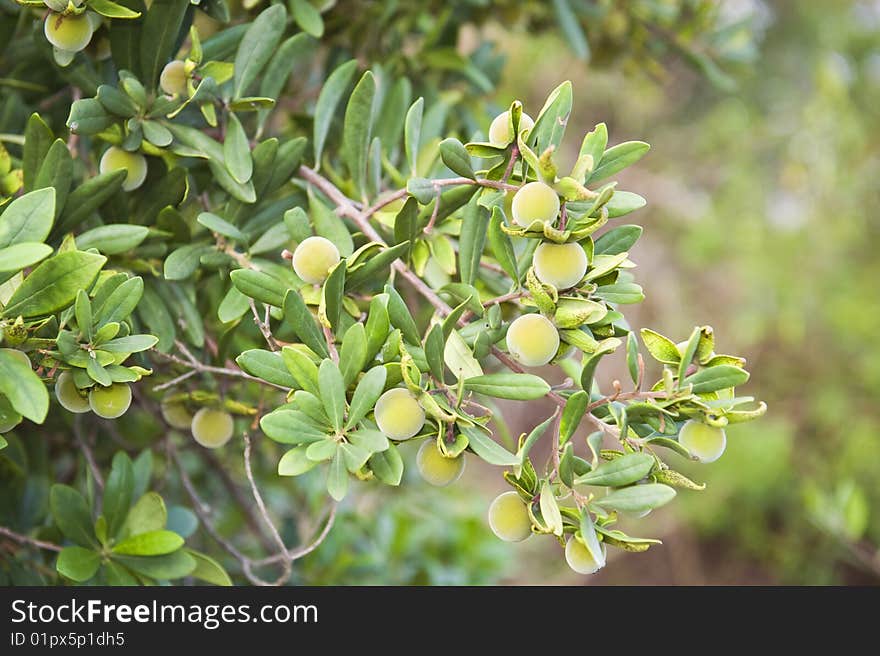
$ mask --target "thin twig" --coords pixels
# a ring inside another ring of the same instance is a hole
[[[185,355],[186,359],[182,359],[172,354],[153,349],[158,355],[170,361],[185,367],[204,373],[208,373],[225,376],[241,378],[280,390],[288,393],[291,389],[250,375],[239,369],[218,367],[205,364],[195,358],[180,341],[176,341],[175,343],[180,351]]]
[[[104,489],[104,480],[101,473],[91,448],[82,433],[82,419],[80,414],[77,414],[74,419],[73,426],[73,430],[74,436],[81,449],[97,485],[100,491]]]
[[[249,304],[254,318],[254,322],[258,327],[271,351],[277,351],[279,348],[278,344],[272,334],[269,324],[269,309],[266,305],[266,315],[265,319],[261,319],[255,303],[253,299],[249,299]]]
[[[62,550],[61,546],[54,543],[39,540],[16,532],[4,526],[0,526],[0,534],[16,542],[42,549],[58,552]]]

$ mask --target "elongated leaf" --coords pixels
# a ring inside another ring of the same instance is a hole
[[[494,256],[502,268],[514,281],[518,283],[519,277],[516,261],[516,257],[510,237],[501,229],[504,220],[502,210],[497,206],[493,207],[487,235]]]
[[[380,365],[369,370],[359,381],[352,398],[345,427],[349,428],[355,425],[374,407],[376,402],[383,391],[387,374],[386,369]]]
[[[320,167],[323,150],[332,122],[336,113],[336,109],[350,83],[357,68],[357,61],[353,59],[338,66],[327,78],[322,88],[315,106],[314,117],[313,136],[314,154],[316,167]]]
[[[339,352],[339,366],[347,388],[354,382],[364,366],[366,357],[367,343],[364,325],[357,322],[346,331]]]
[[[560,426],[560,444],[563,445],[571,438],[578,427],[585,413],[589,400],[589,394],[583,390],[579,390],[573,394],[567,399],[566,404],[561,417]]]
[[[417,166],[421,135],[421,131],[424,105],[424,100],[421,96],[411,105],[406,115],[404,125],[404,137],[405,151],[411,177],[415,177],[418,175]]]
[[[481,458],[490,464],[501,466],[512,466],[520,464],[520,459],[515,455],[509,452],[487,435],[480,429],[476,427],[460,424],[459,429],[468,437],[469,443],[469,447]]]
[[[376,91],[376,83],[372,72],[366,71],[353,90],[346,109],[343,126],[342,157],[355,184],[356,191],[362,196],[366,194],[365,187],[367,157],[371,137],[373,104]]]
[[[80,251],[67,251],[44,261],[29,275],[12,295],[4,311],[4,317],[14,317],[20,315],[27,317],[44,316],[59,311],[72,304],[79,290],[89,288],[106,261],[106,257]]]
[[[167,62],[172,58],[174,49],[181,31],[187,10],[187,4],[176,0],[154,0],[145,16],[141,32],[140,54],[141,72],[141,80],[147,86],[152,88],[156,86],[161,72]]]
[[[571,47],[573,52],[578,59],[584,60],[588,60],[590,55],[589,43],[577,16],[574,13],[568,0],[553,0],[553,6],[556,14],[557,22],[566,40]]]
[[[535,153],[540,156],[548,148],[558,149],[562,141],[569,116],[571,112],[573,99],[571,81],[565,81],[550,93],[541,111],[535,121],[535,125],[528,136],[528,142],[534,145]]]
[[[418,329],[410,312],[399,292],[392,285],[385,285],[385,292],[388,296],[388,301],[387,308],[391,323],[395,327],[400,329],[404,338],[408,343],[416,345],[421,343]]]
[[[667,485],[659,484],[646,484],[644,485],[637,485],[616,490],[603,497],[594,500],[593,503],[606,509],[624,512],[639,513],[659,507],[671,501],[676,495],[675,490]]]
[[[749,373],[743,369],[731,365],[723,364],[713,367],[705,368],[684,379],[683,383],[693,385],[693,393],[698,394],[708,393],[741,385],[748,381]]]
[[[601,254],[614,255],[629,251],[641,235],[643,230],[641,226],[635,225],[622,225],[606,232],[595,241],[594,253],[597,255]]]
[[[582,542],[599,568],[604,567],[606,559],[605,551],[599,541],[594,523],[588,510],[583,508],[580,514],[580,521],[579,525]]]
[[[349,480],[349,476],[342,453],[338,450],[337,454],[331,462],[329,467],[326,487],[328,492],[332,498],[338,502],[344,498],[347,492]]]
[[[439,143],[440,156],[445,165],[452,171],[458,175],[472,179],[475,179],[475,174],[471,162],[470,155],[460,141],[454,138],[448,138]]]
[[[226,135],[224,142],[224,159],[228,170],[236,181],[243,184],[250,180],[253,172],[253,165],[248,138],[238,118],[234,113],[229,113]]]
[[[94,533],[91,514],[88,506],[83,496],[76,490],[66,485],[56,484],[51,487],[49,497],[49,507],[56,525],[64,536],[79,546],[89,548],[97,546],[97,540]]]
[[[100,207],[120,189],[127,176],[127,169],[118,169],[90,178],[74,189],[69,195],[59,221],[52,234],[60,233],[74,228],[86,220]]]
[[[541,398],[550,392],[550,385],[542,378],[533,374],[521,373],[500,373],[498,374],[490,374],[469,378],[464,381],[464,386],[466,390],[499,398],[519,400],[529,400]]]
[[[321,357],[328,357],[327,345],[320,328],[298,292],[291,290],[285,296],[283,303],[284,320],[293,329],[300,341]]]
[[[340,431],[343,426],[346,403],[346,385],[338,366],[331,360],[323,360],[318,371],[318,382],[322,401],[326,412],[335,430]]]
[[[54,216],[57,218],[64,206],[71,186],[73,175],[73,159],[65,141],[58,139],[52,144],[43,161],[35,180],[33,189],[53,188],[55,192]]]
[[[145,226],[122,224],[112,224],[91,229],[76,237],[77,247],[82,250],[94,248],[106,255],[114,255],[126,252],[136,247],[145,240],[149,233],[149,229]]]
[[[246,94],[278,47],[285,28],[287,15],[286,8],[282,5],[274,5],[260,13],[247,30],[238,48],[234,63],[234,71],[233,94],[235,98],[239,98]]]
[[[371,469],[379,480],[391,486],[399,486],[404,470],[404,465],[398,449],[394,444],[390,444],[388,449],[381,452],[375,453],[371,456],[368,462]]]
[[[159,556],[137,556],[114,554],[114,560],[140,574],[154,579],[163,580],[182,578],[193,573],[197,565],[195,559],[182,548],[172,553]]]
[[[228,574],[222,566],[214,559],[202,553],[187,549],[185,552],[196,561],[196,568],[189,574],[194,578],[219,586],[227,587],[232,586],[232,582]]]
[[[128,455],[121,451],[114,454],[111,471],[106,481],[102,511],[107,523],[108,536],[115,538],[124,524],[130,508],[134,491],[134,474],[132,462]]]
[[[654,465],[654,459],[651,455],[643,453],[631,453],[601,464],[591,471],[575,479],[575,484],[617,487],[631,484],[642,479],[650,472]]]
[[[543,519],[547,527],[555,535],[561,536],[563,531],[562,517],[559,508],[558,504],[548,481],[544,481],[540,493],[539,503]]]
[[[48,412],[49,400],[48,393],[45,386],[39,376],[21,359],[21,352],[14,349],[0,348],[0,391],[7,399],[17,413],[37,423],[42,423],[45,419]]]
[[[92,578],[97,572],[101,564],[101,555],[96,551],[78,546],[67,546],[59,553],[56,565],[57,571],[67,578],[77,582],[85,582]]]
[[[53,143],[54,138],[51,130],[37,113],[33,113],[29,118],[25,128],[25,142],[22,160],[23,188],[26,193],[33,190],[35,181],[44,159]]]
[[[47,238],[51,230],[54,218],[55,208],[55,190],[50,187],[30,192],[17,198],[7,205],[0,218],[0,249],[22,242],[42,242]]]
[[[229,238],[239,242],[245,243],[248,241],[246,235],[239,230],[236,226],[216,215],[208,212],[203,212],[198,215],[197,219],[198,223],[204,226],[213,232]]]
[[[320,38],[324,32],[324,24],[320,12],[307,0],[291,0],[291,9],[294,19],[303,31],[316,38]]]
[[[608,178],[639,160],[649,151],[651,145],[640,141],[630,141],[613,146],[604,152],[600,162],[588,179],[592,183]]]
[[[487,237],[487,233],[490,216],[488,209],[478,203],[479,196],[475,195],[469,203],[463,215],[461,231],[459,239],[459,268],[461,281],[466,284],[473,285],[477,277]],[[479,303],[479,297],[473,299]]]
[[[317,396],[321,395],[318,385],[318,368],[307,355],[300,350],[290,346],[286,346],[282,348],[282,357],[288,369],[296,380],[299,387]]]
[[[17,271],[33,265],[49,256],[52,252],[52,248],[46,244],[29,242],[23,242],[0,249],[0,272],[6,272]]]
[[[278,353],[260,349],[250,349],[242,353],[236,358],[236,362],[245,372],[274,384],[290,388],[298,388],[297,383],[287,368],[281,355]]]
[[[283,282],[264,272],[251,269],[238,269],[230,273],[231,279],[238,290],[256,301],[283,308],[284,299],[288,290]]]
[[[169,554],[183,546],[184,540],[176,533],[166,530],[157,530],[132,536],[115,545],[113,549],[113,553],[136,556],[153,556]]]

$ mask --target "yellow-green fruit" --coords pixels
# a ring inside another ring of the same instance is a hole
[[[578,243],[556,244],[544,242],[537,247],[533,256],[533,263],[536,275],[542,282],[552,285],[558,289],[567,289],[572,287],[582,280],[586,273],[588,263],[585,251]]]
[[[15,411],[10,402],[6,396],[0,395],[0,434],[10,431],[22,421],[22,415]]]
[[[409,439],[420,432],[425,422],[425,413],[414,395],[404,388],[394,388],[383,393],[379,398],[375,406],[375,420],[381,432],[391,439],[399,441]]]
[[[75,386],[73,375],[69,372],[65,371],[59,374],[55,384],[55,393],[60,405],[70,412],[77,413],[84,413],[90,411],[90,405],[88,397]]]
[[[531,534],[531,522],[526,505],[519,496],[517,492],[509,491],[502,494],[495,498],[489,508],[488,516],[490,528],[496,536],[502,540],[510,542],[517,542],[527,539]]]
[[[160,87],[167,95],[177,95],[184,94],[187,90],[187,78],[185,61],[175,60],[170,62],[164,67],[160,76]]]
[[[461,455],[454,458],[445,457],[439,450],[436,443],[433,439],[427,439],[421,446],[417,455],[417,465],[419,472],[424,480],[432,485],[442,487],[448,486],[459,479],[465,468],[465,458]]]
[[[71,14],[62,14],[50,11],[44,23],[44,32],[47,39],[52,45],[61,50],[69,52],[78,52],[84,49],[90,42],[93,32],[92,24],[86,14],[75,15]]]
[[[199,444],[207,448],[219,448],[226,444],[232,436],[234,429],[234,422],[232,416],[223,410],[203,407],[193,417],[191,424],[192,435]]]
[[[541,366],[550,362],[556,354],[560,343],[558,331],[554,325],[545,317],[539,314],[526,314],[514,320],[509,326],[506,339],[509,352],[523,365],[531,367]]]
[[[99,168],[101,173],[122,169],[128,172],[122,186],[123,190],[130,191],[137,189],[144,183],[147,173],[147,162],[145,157],[139,153],[133,153],[114,146],[107,149],[101,159]]]
[[[509,110],[497,115],[490,125],[489,132],[489,140],[493,145],[500,146],[507,146],[513,139],[510,128]],[[530,130],[534,125],[534,121],[529,115],[522,113],[520,118],[519,131]]]
[[[163,402],[161,403],[160,410],[163,418],[171,427],[179,429],[187,429],[191,428],[193,417],[183,402]]]
[[[130,406],[132,398],[132,393],[128,384],[122,383],[115,383],[109,386],[96,385],[89,391],[89,405],[93,412],[102,418],[113,419],[120,417],[127,411]]]
[[[580,574],[593,574],[603,566],[595,560],[590,552],[582,543],[573,536],[568,539],[565,549],[565,557],[568,564],[571,569]]]
[[[526,184],[515,193],[511,207],[513,220],[522,227],[527,227],[534,221],[554,222],[560,210],[560,203],[559,196],[549,185],[539,181],[535,181]]]
[[[679,434],[679,443],[700,461],[704,463],[714,462],[722,455],[726,447],[726,434],[724,429],[710,426],[695,420],[688,420],[682,427]]]
[[[340,254],[337,248],[332,242],[325,238],[317,236],[313,236],[304,240],[298,245],[293,254],[292,263],[295,272],[303,281],[313,284],[321,284],[328,276],[330,271],[340,260]]]

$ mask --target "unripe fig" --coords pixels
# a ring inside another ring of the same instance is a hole
[[[541,366],[550,362],[557,353],[560,341],[557,329],[547,318],[539,314],[526,314],[514,320],[509,326],[506,339],[509,352],[522,364],[529,367]]]
[[[531,536],[531,522],[526,505],[515,491],[508,491],[495,498],[489,508],[488,516],[490,528],[496,536],[502,540],[510,542],[520,542]]]
[[[330,271],[340,260],[340,254],[336,246],[329,240],[323,237],[313,236],[302,241],[296,248],[293,254],[292,263],[295,272],[303,281],[313,284],[319,284],[324,282],[328,276]]]
[[[193,421],[193,416],[189,411],[183,402],[175,401],[163,401],[160,406],[160,410],[163,418],[168,424],[174,428],[181,429],[190,429]]]
[[[137,189],[144,183],[148,171],[146,158],[139,153],[129,152],[117,147],[113,146],[106,150],[101,159],[99,168],[101,173],[121,169],[127,170],[127,175],[122,186],[123,190],[130,191]]]
[[[601,566],[593,557],[589,550],[579,541],[573,536],[568,539],[565,549],[565,557],[568,564],[571,569],[580,574],[592,574],[599,570]],[[604,551],[604,544],[602,548]]]
[[[586,273],[588,263],[585,251],[578,243],[556,244],[544,242],[537,247],[533,256],[533,263],[536,276],[543,282],[559,289],[567,289],[572,287],[582,280]]]
[[[165,65],[160,76],[160,87],[166,94],[174,96],[186,93],[187,89],[187,75],[185,62],[178,60],[174,60]]]
[[[465,460],[462,455],[452,458],[446,457],[441,453],[433,439],[428,439],[423,442],[417,454],[417,467],[423,479],[432,485],[440,487],[445,487],[457,481],[465,470]]]
[[[375,406],[374,414],[376,422],[381,432],[391,439],[400,441],[409,439],[421,431],[425,422],[425,412],[414,395],[404,388],[393,388],[383,393],[379,398]]]
[[[109,386],[96,385],[89,391],[89,404],[93,412],[104,419],[114,419],[123,415],[131,405],[132,393],[128,384],[122,383],[115,383]]]
[[[695,420],[688,420],[681,429],[679,435],[679,443],[700,461],[704,463],[714,462],[722,455],[726,447],[726,434],[724,429],[710,426]]]
[[[540,181],[533,181],[522,186],[514,195],[511,208],[513,219],[519,226],[528,227],[533,221],[555,222],[560,209],[560,200],[556,192],[548,185]]]
[[[502,147],[508,145],[516,136],[511,134],[510,125],[509,110],[497,115],[490,125],[489,132],[489,142],[496,146]],[[519,127],[519,131],[530,130],[534,125],[534,121],[529,115],[522,113],[520,118]]]
[[[93,32],[92,24],[85,13],[79,15],[58,13],[50,11],[45,19],[44,28],[44,33],[48,41],[58,49],[68,52],[78,52],[84,49],[90,42]]]
[[[199,444],[207,448],[218,448],[223,446],[231,439],[234,429],[234,422],[232,416],[224,410],[207,407],[203,407],[194,414],[191,424],[192,435]]]
[[[10,431],[22,421],[22,415],[15,410],[8,399],[5,395],[0,395],[0,434]]]
[[[64,371],[59,374],[55,384],[55,393],[60,405],[70,412],[78,414],[88,412],[90,408],[89,400],[85,392],[78,389],[75,384],[73,376],[70,372]]]

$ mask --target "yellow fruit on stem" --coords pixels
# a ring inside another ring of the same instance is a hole
[[[93,25],[85,13],[80,15],[56,13],[50,11],[45,20],[44,27],[44,33],[48,41],[58,49],[68,52],[78,52],[84,49],[89,43],[93,34]]]
[[[593,574],[603,566],[596,561],[591,553],[582,543],[573,536],[568,539],[565,549],[565,558],[570,568],[574,571],[580,574]],[[604,544],[602,548],[604,552]]]
[[[324,282],[328,276],[330,271],[340,260],[340,254],[336,246],[328,239],[314,235],[302,241],[296,248],[293,254],[292,263],[295,273],[304,281],[311,284],[319,284]]]
[[[496,116],[490,125],[489,132],[489,142],[494,145],[501,147],[506,146],[512,141],[515,136],[511,134],[510,125],[510,114],[508,110]],[[520,118],[519,127],[519,131],[530,130],[534,125],[534,121],[529,115],[522,113]]]
[[[22,415],[15,410],[8,399],[5,395],[0,395],[0,434],[10,431],[22,421]]]
[[[232,437],[234,430],[234,422],[232,416],[226,411],[213,408],[203,407],[194,414],[191,424],[191,429],[194,439],[201,445],[207,448],[219,448],[226,444]]]
[[[511,207],[513,220],[522,227],[528,227],[533,221],[555,222],[560,209],[559,195],[548,185],[537,180],[524,185],[514,195]]]
[[[175,401],[163,401],[160,406],[160,410],[163,418],[171,427],[179,429],[187,429],[191,428],[193,417],[183,402]]]
[[[132,398],[132,393],[128,384],[122,383],[115,383],[109,386],[96,385],[89,391],[89,404],[93,412],[102,418],[113,419],[120,417],[127,411],[130,406]]]
[[[180,60],[174,60],[165,65],[160,76],[160,87],[167,95],[183,95],[187,90],[187,75],[185,62]]]
[[[128,172],[122,186],[123,190],[130,191],[137,189],[144,183],[148,171],[146,158],[139,153],[129,152],[114,146],[107,149],[100,160],[100,172],[104,173],[124,168]]]
[[[578,243],[556,244],[544,242],[537,247],[533,256],[533,263],[536,276],[544,283],[552,285],[558,289],[567,289],[572,287],[582,280],[586,273],[588,263],[585,251]]]
[[[531,536],[531,520],[529,516],[527,507],[516,491],[508,491],[495,498],[489,508],[488,517],[490,527],[494,534],[502,540],[510,542],[520,542]]]
[[[410,439],[421,431],[425,422],[425,412],[414,395],[404,388],[394,388],[385,392],[379,397],[374,410],[375,419],[380,431],[385,434],[388,438],[399,441]]]
[[[61,406],[73,413],[84,413],[90,411],[90,404],[86,393],[78,389],[75,384],[73,375],[69,371],[65,371],[59,374],[55,384],[55,394]]]
[[[724,429],[710,426],[695,420],[688,420],[682,427],[679,434],[679,443],[700,461],[704,463],[714,462],[722,455],[726,447],[726,434]]]
[[[434,486],[445,487],[457,481],[465,470],[465,458],[461,455],[454,458],[445,457],[439,450],[436,443],[433,439],[427,439],[421,446],[417,454],[417,469],[424,480]]]
[[[522,364],[529,367],[541,366],[550,362],[557,353],[560,343],[559,335],[555,326],[545,317],[539,314],[526,314],[514,320],[509,326],[506,339],[509,352]]]

